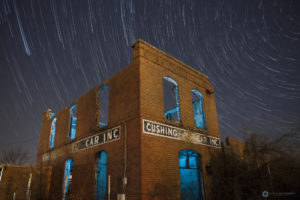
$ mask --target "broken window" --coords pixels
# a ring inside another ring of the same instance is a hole
[[[105,151],[101,151],[96,154],[96,161],[95,180],[95,199],[98,200],[105,200],[106,198],[106,181],[107,163],[107,154]]]
[[[4,170],[4,167],[0,167],[0,182],[2,178],[2,174]]]
[[[56,123],[57,119],[55,116],[53,120],[52,121],[51,126],[50,141],[50,145],[49,143],[51,149],[52,148],[54,147],[55,136],[56,128]]]
[[[106,126],[107,126],[108,122],[109,104],[109,87],[108,85],[104,85],[99,89],[98,94],[100,100],[99,113],[99,126],[100,128]]]
[[[196,152],[192,150],[181,150],[179,153],[179,164],[180,178],[181,194],[182,200],[188,200],[193,199],[202,200],[203,198],[202,174],[201,169],[201,160],[200,155]]]
[[[65,164],[64,178],[63,185],[63,200],[67,200],[69,199],[70,187],[72,180],[73,161],[72,159],[68,159]]]
[[[198,91],[194,89],[191,92],[192,97],[192,101],[194,117],[195,126],[202,129],[206,129],[205,117],[204,110],[203,98],[202,94]]]
[[[77,105],[75,104],[73,105],[72,106],[70,110],[70,123],[69,134],[69,138],[70,140],[75,139],[76,131],[77,114]]]
[[[168,77],[163,77],[163,82],[164,102],[164,106],[165,118],[169,120],[175,121],[179,121],[180,119],[180,109],[179,98],[178,85],[175,80],[172,79]]]

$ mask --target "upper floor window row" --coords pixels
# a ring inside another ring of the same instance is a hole
[[[179,91],[177,82],[173,79],[169,77],[163,77],[163,83],[164,105],[164,114],[166,119],[173,121],[180,121],[181,117],[180,110]],[[192,89],[194,90],[191,90],[194,119],[195,126],[202,129],[206,129],[205,117],[204,110],[203,96],[198,90]]]
[[[103,85],[98,91],[98,96],[100,101],[99,112],[99,120],[98,125],[100,128],[104,127],[108,125],[109,102],[109,86],[107,85]],[[69,140],[71,140],[75,139],[76,135],[77,117],[77,105],[73,104],[70,109],[69,113],[69,131],[68,136]],[[50,117],[51,119],[53,118],[51,125],[51,127],[49,143],[50,148],[53,148],[54,146],[55,135],[56,129],[56,122],[57,120],[54,113],[52,113]]]
[[[180,109],[179,92],[178,86],[177,82],[173,79],[169,77],[163,77],[164,106],[164,114],[166,119],[173,121],[180,121],[181,117]],[[204,110],[203,95],[196,89],[191,90],[193,111],[194,115],[194,120],[195,126],[202,129],[206,129],[205,117]],[[98,96],[100,104],[98,114],[99,112],[99,120],[98,125],[100,128],[104,127],[108,125],[109,109],[109,86],[104,84],[98,91]],[[69,126],[69,131],[68,138],[71,140],[75,139],[76,134],[77,116],[77,105],[73,104],[70,109]],[[52,120],[49,144],[50,148],[53,148],[54,146],[56,127],[56,122],[57,120],[54,113],[51,116]]]
[[[69,120],[69,131],[68,138],[71,140],[75,139],[76,133],[77,115],[77,105],[75,104],[73,105],[72,105],[70,109]],[[49,143],[49,147],[52,148],[54,147],[55,140],[56,128],[57,119],[54,113],[52,113],[50,117],[52,119],[50,133]]]

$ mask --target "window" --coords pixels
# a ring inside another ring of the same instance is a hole
[[[51,126],[50,141],[50,145],[49,143],[50,148],[53,148],[54,146],[55,137],[56,127],[56,122],[57,120],[55,116],[53,120],[52,121]]]
[[[50,119],[52,119],[55,115],[55,113],[51,113],[50,115]]]
[[[180,177],[181,195],[181,199],[184,200],[188,200],[192,199],[203,200],[203,192],[202,181],[201,164],[200,155],[196,152],[192,150],[181,150],[179,153],[179,165]]]
[[[99,113],[99,126],[100,128],[106,126],[107,126],[108,122],[109,104],[109,87],[108,85],[104,85],[99,89],[98,94],[100,100]]]
[[[172,79],[168,77],[163,77],[163,82],[164,102],[164,106],[165,118],[169,120],[175,121],[179,121],[180,119],[180,109],[179,98],[178,85],[175,80]]]
[[[0,180],[1,182],[3,171],[4,171],[4,167],[0,167]]]
[[[203,102],[203,98],[202,94],[198,91],[194,89],[191,92],[192,97],[192,101],[194,117],[195,126],[202,129],[206,129],[205,117],[204,110]]]
[[[107,154],[105,151],[101,151],[96,154],[96,161],[95,180],[95,199],[98,200],[105,200],[106,198],[106,181],[107,163]]]
[[[70,187],[72,180],[73,161],[72,159],[68,159],[65,164],[64,178],[63,183],[63,198],[61,199],[66,200],[68,200],[69,199]]]
[[[70,112],[70,123],[69,134],[69,138],[70,140],[75,139],[76,131],[77,114],[77,105],[75,104],[71,107]]]

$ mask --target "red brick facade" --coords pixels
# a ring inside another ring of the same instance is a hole
[[[48,196],[49,189],[49,185],[51,173],[51,168],[43,168],[43,170],[40,168],[29,166],[24,166],[8,164],[0,164],[0,200],[19,199],[33,199],[31,200],[40,199],[44,199],[45,196]]]
[[[52,174],[50,183],[49,199],[62,199],[64,167],[67,158],[73,158],[73,164],[72,182],[70,186],[70,199],[94,199],[96,154],[100,151],[107,151],[107,175],[110,175],[111,187],[110,199],[117,199],[117,194],[125,193],[126,199],[181,199],[178,157],[178,152],[184,149],[194,150],[202,156],[202,172],[204,192],[204,199],[210,199],[210,178],[205,169],[208,164],[211,152],[218,148],[207,145],[201,145],[188,137],[198,134],[219,138],[219,133],[213,86],[206,76],[143,41],[139,40],[133,46],[133,59],[130,65],[113,77],[76,100],[68,107],[56,114],[57,120],[54,147],[50,148],[49,143],[51,124],[51,110],[45,111],[43,119],[37,161],[38,166],[52,167]],[[165,76],[170,77],[178,83],[181,118],[178,122],[167,120],[164,114],[164,99],[162,80]],[[120,138],[110,142],[77,151],[73,148],[79,141],[118,126],[120,127]],[[146,134],[143,128],[143,119],[183,130],[187,137],[174,139],[153,134]],[[202,130],[194,125],[191,90],[196,89],[201,92],[203,96],[206,125],[206,129]],[[99,106],[101,101],[98,97],[98,90],[105,84],[109,85],[109,115],[108,125],[102,128],[98,128],[99,120]],[[68,136],[70,124],[69,113],[70,108],[73,104],[77,105],[77,113],[76,136],[75,140],[69,140]],[[123,188],[122,180],[125,172],[127,179],[127,186]]]

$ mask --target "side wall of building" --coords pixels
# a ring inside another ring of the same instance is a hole
[[[70,199],[77,199],[83,196],[87,199],[93,199],[94,195],[96,155],[99,151],[105,151],[107,154],[107,175],[111,175],[111,196],[116,197],[118,193],[124,192],[122,182],[126,165],[125,177],[129,175],[126,190],[126,194],[133,199],[139,199],[141,189],[140,170],[140,126],[139,115],[140,111],[139,104],[139,67],[135,60],[129,66],[107,81],[76,100],[68,107],[56,114],[57,119],[54,148],[50,148],[49,143],[51,123],[50,115],[49,111],[44,114],[38,155],[37,164],[43,166],[53,166],[52,180],[50,190],[50,199],[62,198],[64,169],[66,160],[70,158],[73,160],[73,169],[72,182],[70,188]],[[77,151],[74,151],[74,144],[86,138],[111,129],[116,127],[120,127],[120,139],[110,142]],[[98,98],[98,90],[104,85],[109,85],[109,116],[108,125],[102,128],[98,128],[99,120],[99,110],[101,99]],[[69,140],[68,136],[69,130],[69,109],[73,104],[77,104],[77,113],[76,136],[74,140]],[[125,150],[127,154],[126,164],[125,163]],[[127,142],[125,145],[125,133],[127,136]]]
[[[215,137],[220,138],[218,125],[215,101],[213,91],[213,87],[206,76],[193,69],[155,48],[141,42],[137,42],[134,46],[134,59],[138,59],[140,66],[140,75],[141,83],[140,88],[141,92],[141,125],[143,119],[151,120],[160,123],[187,130],[189,132],[193,132]],[[194,144],[190,141],[184,141],[146,134],[141,129],[142,141],[142,187],[143,199],[181,199],[180,188],[179,165],[179,151],[187,149],[195,151],[200,154],[202,162],[201,168],[202,172],[205,199],[210,199],[210,178],[205,169],[209,162],[210,154],[216,148],[197,144]],[[176,81],[178,85],[181,119],[178,123],[165,118],[164,111],[164,102],[163,77],[169,77]],[[195,89],[202,93],[204,102],[204,108],[206,124],[206,129],[200,129],[195,126],[194,119],[191,90]]]

